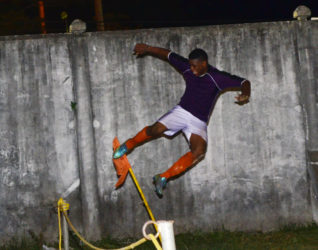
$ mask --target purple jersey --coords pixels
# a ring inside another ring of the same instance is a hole
[[[228,88],[234,88],[241,87],[241,84],[246,80],[244,79],[219,70],[209,65],[208,72],[201,76],[195,76],[192,72],[190,68],[189,60],[173,52],[169,52],[168,59],[171,65],[175,67],[183,76],[186,82],[186,88],[184,93],[180,101],[179,105],[183,108],[188,111],[196,117],[205,122],[207,122],[209,118],[209,115],[215,105],[215,101],[219,93],[224,90]]]

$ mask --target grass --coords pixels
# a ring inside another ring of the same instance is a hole
[[[39,242],[36,241],[32,239],[26,238],[24,238],[20,240],[14,239],[12,239],[4,244],[1,244],[0,247],[1,250],[20,250],[24,249],[29,250],[37,250],[41,249],[42,250],[42,246],[40,246]]]
[[[237,250],[235,249],[242,250],[257,250],[261,249],[268,250],[318,250],[318,226],[314,224],[306,227],[301,227],[291,226],[278,231],[266,233],[257,232],[257,233],[230,232],[224,231],[209,233],[203,233],[201,232],[181,234],[176,236],[176,244],[178,250],[190,250],[194,249],[205,250]],[[0,250],[16,250],[20,249],[29,250],[35,250],[42,249],[42,241],[33,237],[28,240],[25,239],[20,241],[12,240],[5,245],[0,246]],[[136,239],[131,239],[119,240],[107,238],[94,243],[94,245],[103,248],[117,248],[126,246],[136,241]],[[83,246],[74,236],[70,235],[70,241],[71,249],[85,250],[89,248]],[[139,250],[155,249],[154,245],[148,241],[135,249]]]

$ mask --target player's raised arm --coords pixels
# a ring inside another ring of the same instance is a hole
[[[136,57],[140,57],[146,55],[150,55],[159,58],[163,60],[168,61],[168,55],[170,52],[170,50],[162,48],[150,46],[146,44],[140,43],[141,44],[136,44],[134,50],[134,54],[138,56]]]

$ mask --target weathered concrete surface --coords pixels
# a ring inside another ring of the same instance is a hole
[[[307,224],[317,219],[314,191],[312,168],[307,152],[316,151],[317,123],[312,116],[317,114],[317,103],[313,106],[306,93],[317,85],[317,44],[318,22],[279,22],[267,23],[113,32],[88,33],[79,35],[62,35],[5,37],[0,40],[0,130],[1,134],[0,145],[0,239],[32,230],[54,240],[57,235],[56,215],[52,209],[53,205],[61,195],[69,194],[66,199],[71,203],[71,218],[78,229],[91,239],[107,235],[123,237],[140,235],[142,226],[148,217],[130,177],[121,189],[113,190],[117,179],[111,160],[112,150],[112,139],[117,135],[121,142],[133,135],[147,124],[151,124],[179,101],[184,89],[183,79],[169,64],[150,57],[136,59],[131,55],[134,43],[143,42],[171,49],[185,56],[195,47],[201,47],[208,52],[211,64],[221,69],[248,78],[252,83],[252,101],[246,106],[234,105],[234,92],[223,94],[219,99],[209,123],[209,144],[205,159],[181,177],[169,183],[162,200],[154,194],[151,178],[154,174],[163,171],[189,149],[182,134],[171,140],[163,138],[150,142],[135,150],[129,157],[142,188],[157,219],[174,219],[175,232],[202,230],[206,231],[223,228],[230,230],[272,230],[290,223]],[[76,111],[72,110],[70,102],[77,102]],[[310,98],[317,98],[317,90]]]
[[[1,108],[0,125],[1,130],[0,149],[0,198],[1,202],[0,217],[1,238],[5,238],[16,234],[20,235],[30,229],[36,233],[42,232],[48,235],[56,235],[56,217],[53,212],[56,198],[66,190],[75,180],[79,178],[77,148],[74,114],[71,109],[70,103],[73,99],[73,84],[70,78],[71,72],[69,61],[64,55],[68,53],[66,39],[52,39],[43,39],[21,40],[15,39],[5,42],[1,41],[0,50],[0,78]],[[80,209],[79,202],[76,201],[75,211]]]
[[[307,63],[308,67],[300,67],[298,77],[300,82],[302,80],[300,76],[302,75],[306,76],[306,81],[301,89],[301,100],[302,98],[305,114],[305,120],[307,131],[307,147],[308,169],[311,181],[313,214],[315,222],[318,222],[318,79],[317,81],[318,73],[318,29],[313,29],[305,22],[301,22],[298,28],[298,39],[301,45],[297,51],[297,58],[300,64]]]

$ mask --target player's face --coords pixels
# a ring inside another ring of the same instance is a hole
[[[197,59],[191,59],[193,60],[189,60],[190,66],[190,68],[194,75],[199,76],[200,76],[206,73],[208,69],[207,64],[207,62],[206,61],[202,61]]]

